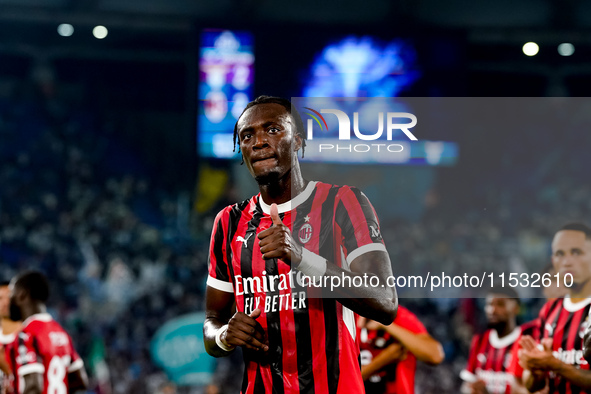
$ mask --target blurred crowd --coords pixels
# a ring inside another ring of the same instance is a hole
[[[72,335],[80,353],[86,359],[96,392],[106,391],[100,386],[110,380],[113,393],[171,393],[175,391],[149,357],[150,339],[158,328],[173,317],[203,309],[209,235],[215,209],[200,216],[192,233],[184,225],[191,222],[188,192],[170,191],[158,184],[131,147],[119,142],[116,127],[108,127],[94,112],[42,95],[32,83],[1,92],[0,99],[0,260],[5,280],[25,269],[41,269],[52,279],[51,312]],[[591,209],[591,187],[573,177],[562,176],[575,165],[570,159],[546,158],[548,170],[517,193],[510,193],[512,176],[495,180],[492,187],[470,190],[478,203],[452,208],[442,199],[427,210],[422,220],[415,223],[392,220],[383,220],[382,231],[397,275],[410,275],[429,271],[476,274],[486,270],[493,272],[541,272],[549,260],[550,234],[567,221],[588,219]],[[465,365],[471,335],[483,328],[482,300],[471,298],[460,291],[451,291],[446,298],[420,298],[401,290],[401,303],[418,315],[432,335],[443,344],[447,361],[435,368],[421,366],[418,373],[431,378],[418,380],[420,393],[457,392],[460,382],[457,374]],[[220,362],[210,392],[226,392],[241,380],[239,355]],[[531,319],[542,301],[540,293],[524,292],[523,322]],[[520,151],[508,152],[507,169],[518,164]],[[493,186],[507,181],[506,188]],[[573,139],[573,149],[581,149]]]
[[[70,332],[80,352],[91,363],[90,370],[97,387],[100,379],[112,381],[114,393],[151,392],[162,382],[147,379],[162,374],[152,363],[148,352],[150,337],[169,318],[201,309],[206,269],[207,241],[190,238],[178,224],[179,207],[179,196],[150,185],[150,175],[137,164],[135,172],[130,172],[126,163],[134,159],[134,150],[124,150],[114,136],[107,133],[95,114],[66,106],[60,101],[43,97],[34,86],[19,86],[0,97],[0,184],[0,258],[3,276],[8,279],[18,272],[27,269],[40,269],[52,280],[51,312]]]

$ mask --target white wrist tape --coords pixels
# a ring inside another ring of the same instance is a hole
[[[302,258],[297,268],[301,272],[310,277],[319,277],[323,276],[326,272],[327,268],[327,260],[320,256],[302,247]]]
[[[221,335],[226,332],[228,328],[228,324],[226,324],[219,329],[217,330],[215,338],[216,344],[223,350],[228,352],[233,350],[236,348],[233,346],[229,345],[225,343],[221,340]]]

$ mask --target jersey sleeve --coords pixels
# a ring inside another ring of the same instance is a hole
[[[423,334],[428,332],[425,327],[415,314],[414,314],[407,309],[399,305],[398,313],[393,323],[412,332],[415,334]]]
[[[45,371],[45,367],[43,363],[43,359],[40,353],[38,345],[34,336],[28,333],[20,332],[15,340],[15,360],[13,360],[15,369],[15,375],[22,376],[34,373],[38,373],[43,374]]]
[[[508,369],[508,372],[516,378],[521,379],[523,375],[523,368],[520,364],[519,361],[519,351],[521,348],[517,342],[512,348],[511,351],[511,363]]]
[[[339,191],[335,217],[336,225],[340,228],[346,261],[350,264],[354,259],[363,254],[372,251],[386,251],[381,233],[378,219],[375,211],[372,205],[366,196],[358,189],[345,186]]]
[[[219,212],[215,219],[210,242],[208,265],[208,269],[209,275],[207,281],[207,285],[221,291],[233,293],[233,285],[230,277],[229,266],[227,259],[226,246],[227,239],[226,234],[227,230],[228,208]]]
[[[84,367],[84,363],[82,359],[77,352],[74,347],[73,342],[70,336],[68,334],[70,344],[70,348],[69,351],[71,359],[70,364],[67,368],[67,372],[70,373],[76,372]]]
[[[539,317],[535,319],[522,325],[521,326],[521,336],[516,342],[512,349],[512,353],[511,364],[508,370],[508,372],[518,379],[521,379],[523,374],[523,368],[519,363],[519,351],[521,348],[519,341],[522,336],[529,335],[535,340],[539,342],[540,338],[541,324],[541,320]]]
[[[537,318],[533,320],[525,323],[521,325],[521,334],[522,336],[527,335],[531,336],[534,340],[539,341],[540,337],[541,325],[541,318]]]
[[[465,369],[461,371],[460,375],[461,379],[467,382],[473,382],[477,380],[477,378],[475,374],[477,359],[478,348],[480,343],[481,335],[475,335],[471,342],[470,350],[468,360]]]

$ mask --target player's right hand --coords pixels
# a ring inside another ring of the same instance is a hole
[[[297,267],[301,261],[302,257],[302,247],[295,242],[291,235],[291,230],[282,221],[279,215],[277,205],[273,203],[270,208],[270,215],[272,219],[273,225],[269,228],[260,232],[257,236],[260,239],[259,246],[264,259],[277,258],[290,265]]]
[[[242,312],[236,312],[228,323],[228,328],[225,334],[222,335],[220,339],[229,345],[234,346],[242,346],[249,349],[256,350],[268,351],[269,347],[265,342],[264,328],[255,320],[261,315],[261,310],[257,308],[249,315]]]

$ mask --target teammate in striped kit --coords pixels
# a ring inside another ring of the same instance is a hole
[[[442,345],[430,335],[425,327],[415,314],[399,304],[397,317],[391,325],[385,326],[362,317],[358,318],[358,329],[361,353],[362,376],[365,382],[366,394],[415,394],[415,377],[417,361],[421,361],[431,365],[436,365],[441,363],[445,357]]]
[[[356,341],[355,312],[388,325],[395,319],[397,304],[395,289],[386,286],[386,278],[392,274],[390,261],[381,236],[377,216],[367,198],[357,189],[303,180],[296,152],[305,146],[305,132],[300,116],[286,99],[261,96],[247,106],[236,125],[235,132],[246,166],[259,185],[260,193],[245,201],[226,208],[217,215],[211,238],[204,335],[206,348],[215,357],[228,355],[237,345],[242,347],[246,366],[241,393],[359,393],[364,391],[358,360],[359,348]],[[364,275],[377,278],[379,285],[375,287],[340,286],[329,294],[324,288],[311,286],[305,280],[304,275],[318,279],[336,277],[353,279]]]
[[[45,303],[49,295],[49,285],[44,275],[38,272],[27,272],[15,278],[11,284],[10,316],[13,321],[23,320],[22,327],[11,344],[7,345],[5,351],[7,359],[15,376],[13,384],[15,393],[40,394],[64,394],[73,393],[87,388],[87,379],[83,361],[75,350],[70,337],[58,323],[54,321],[46,311]]]
[[[21,329],[21,321],[12,321],[10,318],[10,298],[9,281],[4,281],[0,283],[0,350],[0,393],[4,394],[11,386],[12,372],[8,363],[5,357],[3,357],[5,351],[4,347],[14,341],[16,332]]]
[[[548,387],[550,394],[559,393],[570,394],[591,393],[591,374],[588,363],[583,357],[583,335],[589,324],[589,315],[591,300],[591,229],[583,224],[574,223],[565,226],[555,234],[552,244],[552,263],[562,279],[567,273],[572,275],[574,284],[569,290],[568,296],[548,301],[540,311],[540,322],[541,348],[533,338],[525,337],[521,339],[520,363],[525,370],[523,376],[526,387],[532,392]]]
[[[489,327],[484,333],[473,336],[467,367],[461,372],[460,377],[466,382],[461,391],[473,394],[507,394],[523,392],[527,392],[521,384],[521,380],[515,378],[515,373],[519,379],[523,371],[516,369],[514,359],[518,356],[519,340],[522,335],[535,335],[535,325],[528,323],[520,326],[516,325],[516,317],[519,311],[519,299],[515,290],[510,287],[496,286],[490,290],[486,299],[485,311]]]

